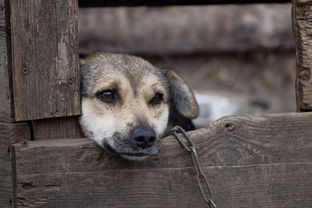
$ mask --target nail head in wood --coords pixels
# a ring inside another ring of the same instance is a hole
[[[227,123],[225,126],[226,129],[230,132],[234,131],[236,128],[236,126],[232,123]]]

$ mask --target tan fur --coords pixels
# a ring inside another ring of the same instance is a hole
[[[133,56],[118,54],[100,53],[96,53],[81,60],[82,82],[82,115],[80,119],[81,126],[86,136],[95,141],[104,148],[108,146],[113,151],[123,156],[123,153],[142,153],[149,155],[158,153],[160,139],[165,132],[168,124],[170,105],[170,96],[168,80],[170,79],[185,90],[186,94],[187,100],[191,100],[192,106],[182,110],[182,114],[187,117],[192,118],[198,114],[197,104],[192,93],[186,85],[187,89],[184,88],[184,81],[175,74],[170,74],[169,79],[159,70],[143,59]],[[142,150],[132,146],[129,140],[129,135],[136,126],[151,127],[156,134],[157,141],[152,147]],[[100,91],[115,89],[118,93],[120,99],[114,104],[101,101],[96,95]],[[150,102],[157,92],[163,94],[163,101],[158,105],[152,105]],[[136,158],[125,156],[124,157],[128,159],[144,159],[145,157]]]
[[[149,125],[155,126],[158,130],[159,135],[163,131],[165,126],[167,125],[167,121],[163,119],[158,120],[163,117],[168,117],[169,111],[169,107],[165,102],[156,107],[151,107],[148,103],[154,95],[154,91],[150,89],[151,84],[150,83],[154,84],[155,81],[149,80],[152,78],[147,78],[143,85],[140,85],[139,92],[136,97],[131,90],[131,85],[125,77],[120,76],[112,75],[111,79],[120,83],[119,88],[119,92],[122,99],[119,103],[112,107],[107,104],[102,102],[95,97],[96,92],[100,90],[110,89],[111,84],[103,82],[99,84],[93,91],[94,93],[94,97],[90,98],[85,98],[82,103],[88,102],[88,110],[93,112],[94,117],[96,115],[98,120],[108,123],[108,121],[115,124],[113,124],[116,131],[125,132],[127,135],[127,125],[135,126],[141,124],[138,122],[144,122]],[[164,88],[158,87],[161,92],[166,93]],[[165,93],[165,100],[167,95]],[[159,123],[163,122],[164,124]]]

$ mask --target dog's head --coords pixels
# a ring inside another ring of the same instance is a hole
[[[182,79],[172,71],[161,71],[154,67],[146,61],[140,58],[128,55],[105,53],[97,53],[81,60],[82,88],[82,114],[80,118],[80,123],[83,131],[87,137],[97,142],[100,146],[109,151],[117,154],[124,158],[132,160],[144,160],[147,156],[157,154],[160,146],[160,140],[167,128],[170,110],[170,106],[174,105],[176,110],[185,117],[190,118],[195,118],[198,114],[198,109],[196,101],[192,92]]]

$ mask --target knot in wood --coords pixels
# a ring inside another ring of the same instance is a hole
[[[28,75],[29,73],[28,69],[25,67],[23,67],[22,70],[22,74],[24,75]]]
[[[225,126],[226,129],[230,132],[234,131],[236,128],[236,126],[232,123],[227,123]]]
[[[69,78],[68,80],[68,84],[72,85],[74,82],[74,78]]]
[[[24,141],[22,144],[23,147],[27,146],[28,142],[27,144],[27,141]]]

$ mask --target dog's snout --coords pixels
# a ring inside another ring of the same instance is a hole
[[[145,149],[152,146],[155,142],[156,140],[156,136],[155,132],[151,128],[141,127],[137,127],[133,129],[132,134],[132,139],[136,146],[140,148]]]

